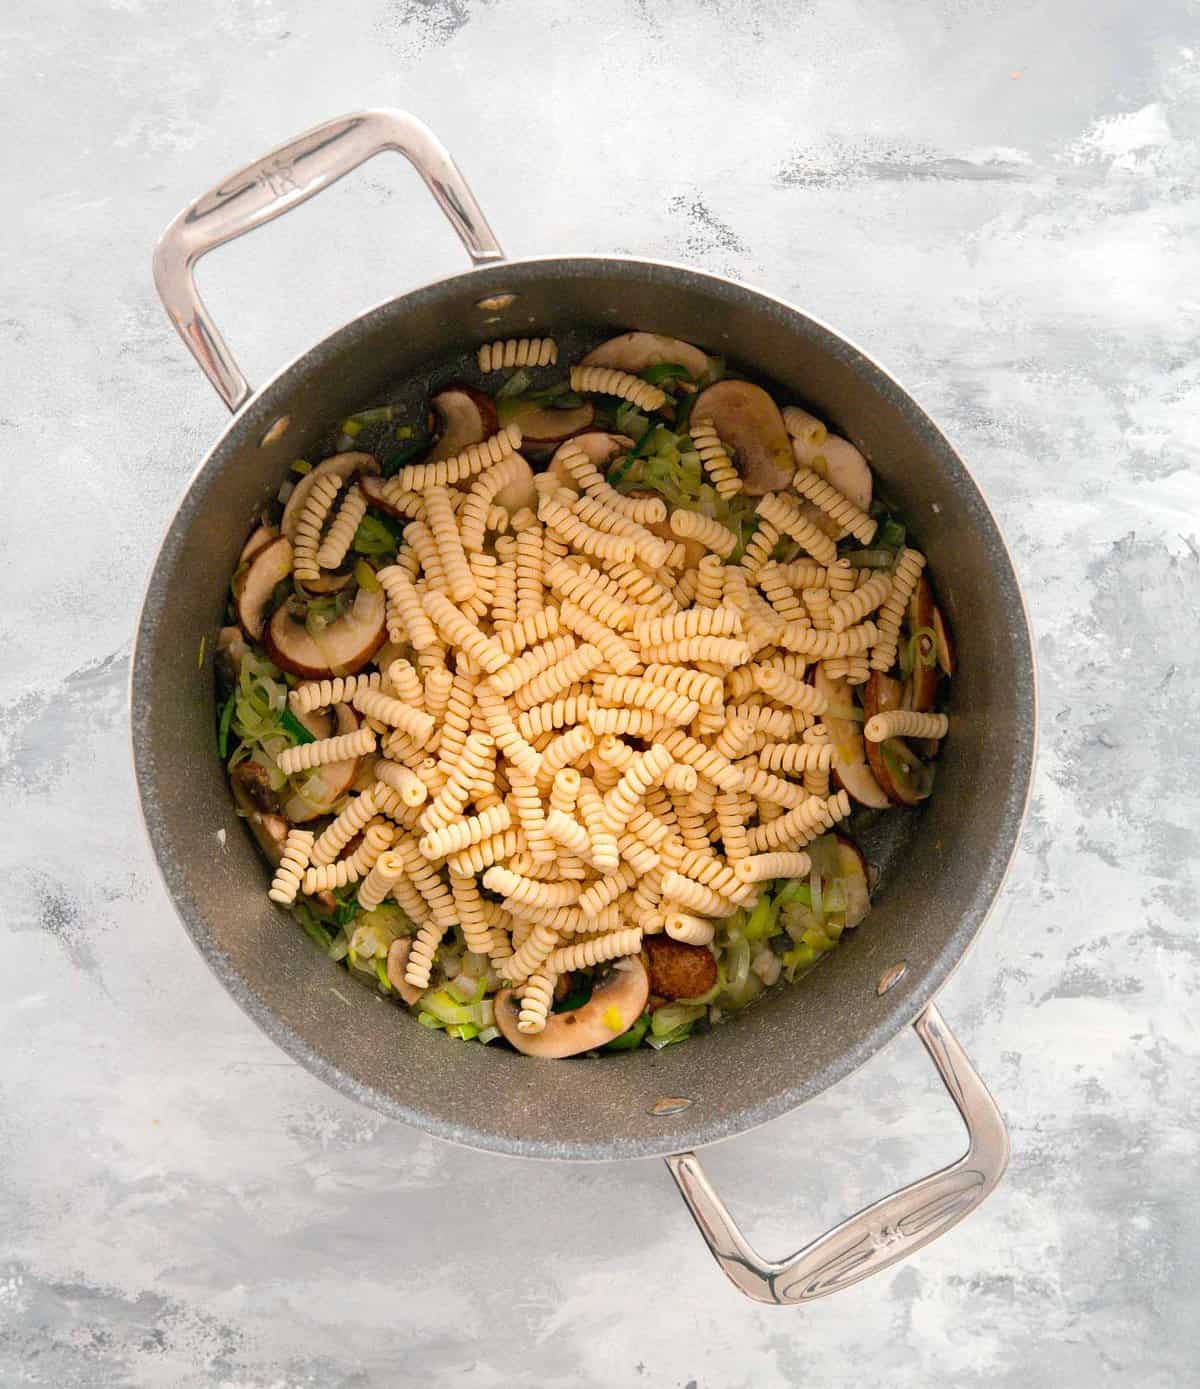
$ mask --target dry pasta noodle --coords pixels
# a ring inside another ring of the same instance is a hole
[[[376,744],[376,735],[370,729],[361,728],[353,732],[288,748],[279,754],[277,765],[286,776],[314,767],[342,761],[374,751]]]
[[[282,850],[280,861],[268,890],[268,898],[281,905],[290,906],[295,900],[301,886],[303,875],[309,863],[314,842],[314,834],[302,829],[294,828],[289,831]]]
[[[866,721],[864,736],[871,742],[882,742],[894,737],[912,737],[926,739],[943,739],[949,730],[949,719],[943,714],[920,713],[906,710],[889,710],[875,715]]]
[[[599,367],[572,367],[570,374],[571,389],[578,392],[614,395],[627,400],[638,408],[649,411],[657,410],[665,403],[666,397],[662,390],[626,372],[614,369]]]
[[[552,365],[557,362],[557,345],[554,339],[534,337],[496,341],[482,345],[477,353],[479,370],[486,373],[507,368]]]
[[[288,697],[289,707],[297,714],[309,712],[343,702],[349,702],[358,689],[379,689],[383,679],[382,672],[376,671],[370,673],[308,682],[300,685],[290,691]]]
[[[728,498],[742,491],[742,481],[710,418],[693,419],[690,426],[690,433],[695,450],[699,455],[704,469],[720,497]]]
[[[796,491],[804,496],[846,531],[850,532],[865,545],[869,545],[876,533],[877,523],[818,474],[809,468],[800,467],[794,476],[792,484]]]

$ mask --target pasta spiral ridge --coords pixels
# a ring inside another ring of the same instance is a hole
[[[288,696],[289,707],[296,714],[309,712],[343,702],[350,702],[356,691],[364,689],[376,690],[380,688],[383,677],[381,672],[375,670],[369,674],[363,674],[306,682],[291,690]]]
[[[547,962],[550,969],[558,973],[588,968],[602,962],[639,954],[642,942],[642,930],[636,927],[624,929],[555,949],[550,955]]]
[[[872,577],[860,587],[849,593],[831,606],[828,613],[832,631],[841,631],[861,621],[887,600],[893,582],[887,574],[880,574]]]
[[[291,775],[310,768],[346,760],[372,753],[376,746],[376,735],[370,728],[360,728],[352,732],[291,747],[281,752],[276,760],[279,768],[285,775]]]
[[[869,742],[882,742],[894,737],[912,737],[926,739],[943,739],[949,730],[949,720],[945,714],[923,713],[907,710],[895,709],[876,714],[867,720],[863,734]]]
[[[367,499],[358,487],[349,490],[341,502],[336,515],[315,556],[317,567],[331,570],[339,568],[346,556],[358,527],[366,513]]]
[[[852,534],[864,545],[869,545],[876,534],[877,523],[848,498],[809,467],[800,467],[794,475],[792,484],[794,489],[832,519],[843,531]]]
[[[400,469],[391,481],[396,490],[423,491],[430,486],[443,485],[452,486],[474,476],[490,464],[498,463],[520,449],[522,441],[521,429],[514,423],[509,423],[493,435],[479,443],[473,444],[447,459],[412,465]]]
[[[706,417],[693,420],[689,430],[693,445],[700,458],[703,467],[719,496],[726,500],[742,491],[742,481],[711,420]]]
[[[558,356],[557,342],[551,337],[535,337],[529,338],[498,340],[481,345],[476,356],[480,372],[488,373],[503,369],[518,367],[540,367],[556,364]]]
[[[657,410],[666,402],[666,395],[662,390],[629,373],[617,369],[594,366],[576,366],[571,369],[570,380],[571,389],[578,392],[612,395],[627,400],[638,408],[647,411]]]
[[[890,592],[878,614],[879,637],[870,657],[871,668],[882,672],[890,669],[896,660],[899,633],[905,610],[926,563],[925,556],[914,549],[906,547],[901,552],[893,572]]]
[[[301,511],[293,541],[293,567],[296,578],[304,582],[318,580],[320,572],[317,556],[320,547],[322,529],[345,478],[328,474],[318,478],[312,487]]]
[[[293,904],[301,887],[304,873],[309,864],[314,841],[314,833],[293,827],[288,833],[284,843],[280,860],[268,890],[268,898],[281,905],[288,906]]]
[[[782,533],[786,533],[813,556],[819,562],[827,566],[835,563],[837,558],[836,547],[832,539],[805,517],[798,504],[776,493],[767,493],[760,500],[757,507],[758,513]]]
[[[671,513],[669,522],[672,533],[682,539],[694,539],[725,560],[731,556],[738,543],[738,538],[733,532],[719,522],[698,512],[677,509]]]
[[[345,886],[358,880],[372,868],[379,857],[391,844],[394,832],[391,826],[376,820],[368,825],[363,833],[362,842],[352,855],[327,864],[308,868],[304,874],[303,891],[308,895]]]
[[[521,1001],[517,1025],[518,1031],[532,1035],[544,1031],[552,1004],[557,975],[549,966],[544,966],[527,978],[521,988]]]
[[[352,799],[317,838],[311,849],[310,861],[313,866],[322,866],[334,861],[353,837],[373,818],[378,809],[375,795],[369,789]]]

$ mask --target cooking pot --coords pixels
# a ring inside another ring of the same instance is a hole
[[[342,1092],[439,1137],[499,1153],[558,1159],[664,1158],[718,1263],[743,1292],[763,1302],[795,1305],[846,1287],[919,1249],[971,1212],[994,1188],[1008,1161],[1007,1133],[996,1104],[931,1001],[980,927],[1001,885],[1023,821],[1035,748],[1035,686],[1030,634],[1016,577],[994,518],[954,449],[908,394],[862,351],[805,313],[761,291],[686,267],[631,258],[578,256],[507,260],[452,158],[422,122],[400,111],[370,110],[321,124],[227,178],[180,213],[154,253],[155,284],[174,325],[234,417],[196,472],[162,542],[140,619],[132,668],[132,726],[136,771],[148,833],[168,889],[191,937],[228,991],[291,1056]],[[544,1064],[504,1050],[456,1044],[375,998],[301,938],[291,917],[265,898],[266,867],[237,817],[215,749],[212,672],[197,672],[197,648],[221,624],[228,583],[251,517],[328,427],[397,382],[485,340],[575,328],[613,335],[633,327],[694,341],[777,384],[859,445],[917,533],[958,640],[952,731],[939,766],[936,793],[920,813],[894,812],[905,833],[870,846],[884,868],[871,917],[810,974],[682,1047]],[[192,268],[203,253],[294,208],[372,156],[390,149],[413,163],[464,244],[475,267],[386,301],[349,321],[253,392],[196,293]],[[764,1260],[749,1247],[706,1178],[693,1150],[791,1111],[863,1063],[911,1023],[965,1119],[970,1147],[956,1163],[876,1202],[787,1260]]]

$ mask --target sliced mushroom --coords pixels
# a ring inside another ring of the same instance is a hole
[[[293,558],[292,545],[286,537],[280,536],[259,550],[255,557],[234,582],[234,602],[239,622],[248,637],[256,641],[261,640],[266,619],[266,610],[277,585],[291,575]]]
[[[636,375],[653,366],[669,363],[681,365],[688,371],[694,381],[698,381],[709,369],[709,358],[702,350],[684,341],[671,337],[644,332],[629,332],[608,340],[587,354],[582,360],[582,364],[612,367]]]
[[[502,991],[495,999],[495,1023],[507,1041],[516,1049],[526,1055],[549,1058],[563,1058],[601,1047],[626,1031],[634,1024],[644,1009],[649,995],[649,976],[639,957],[631,957],[616,963],[600,976],[587,1003],[576,1009],[550,1015],[544,1031],[528,1035],[518,1030],[519,1001],[512,989]]]
[[[516,423],[522,431],[522,451],[540,454],[556,448],[563,440],[590,429],[595,417],[595,405],[588,400],[576,407],[550,408],[529,401],[514,400],[501,402],[499,415],[503,424]]]
[[[247,563],[253,559],[258,552],[276,538],[278,531],[271,525],[263,523],[254,530],[244,545],[239,557],[239,564]]]
[[[846,894],[845,927],[850,928],[857,926],[869,912],[870,902],[869,876],[866,862],[857,845],[845,836],[836,835],[837,847],[837,875],[843,882]]]
[[[884,774],[880,782],[890,799],[897,804],[915,806],[931,794],[933,769],[919,757],[908,742],[900,738],[893,738],[876,745]]]
[[[335,455],[316,465],[297,482],[286,503],[280,524],[281,533],[293,542],[303,507],[317,479],[323,476],[335,476],[344,478],[363,473],[378,473],[379,465],[372,455],[361,452],[347,452]]]
[[[217,693],[219,701],[225,701],[237,686],[242,662],[250,649],[240,627],[228,626],[219,630],[214,657],[214,670]]]
[[[908,633],[905,639],[910,641],[917,632],[923,633],[915,643],[913,666],[903,707],[926,713],[934,707],[939,682],[936,647],[934,619],[934,607],[929,580],[922,573],[914,589],[907,612]]]
[[[387,957],[387,974],[390,985],[406,1004],[412,1006],[418,1002],[424,991],[409,984],[405,978],[405,970],[412,944],[411,938],[401,937],[392,942]]]
[[[291,787],[282,803],[282,811],[287,820],[294,824],[303,823],[330,813],[335,805],[354,785],[362,759],[355,757],[325,764],[291,778]],[[340,703],[334,706],[331,715],[314,711],[300,716],[306,727],[318,738],[354,732],[359,726],[358,717],[350,705]]]
[[[868,719],[878,713],[903,707],[904,688],[900,681],[873,669],[863,689],[864,713]],[[882,745],[864,739],[866,756],[873,775],[889,800],[901,804],[909,803],[893,788],[882,750]]]
[[[295,605],[289,602],[276,610],[266,628],[265,643],[271,659],[280,668],[307,679],[321,679],[355,673],[367,664],[386,639],[385,599],[383,592],[360,589],[350,610],[327,627],[317,636],[310,635]]]
[[[431,399],[430,403],[436,419],[437,441],[426,459],[433,461],[451,457],[472,444],[478,443],[497,432],[498,424],[496,407],[491,397],[471,387],[457,384],[441,391]]]
[[[272,867],[278,866],[289,827],[287,820],[281,815],[277,797],[270,789],[264,769],[255,763],[247,761],[238,764],[230,774],[230,782],[235,802],[244,813],[244,817],[257,843]]]
[[[852,694],[845,681],[827,676],[822,665],[817,665],[813,679],[814,687],[826,696],[830,706],[822,716],[822,721],[828,730],[836,751],[836,757],[832,771],[834,779],[858,802],[876,809],[886,809],[891,801],[880,786],[867,763],[861,724],[854,720],[837,716],[836,709],[849,709],[853,704]]]
[[[413,519],[412,512],[394,504],[387,499],[384,480],[376,476],[364,476],[359,479],[358,487],[371,506],[405,524]]]
[[[946,677],[953,677],[956,663],[956,654],[954,640],[948,623],[939,607],[935,606],[933,610],[933,627],[935,634],[935,646],[938,665]]]
[[[779,407],[764,389],[747,381],[723,380],[702,391],[697,398],[692,413],[692,419],[710,418],[723,443],[736,451],[737,466],[746,494],[757,496],[786,487],[794,475],[795,463],[789,439]]]
[[[709,991],[717,982],[717,964],[711,950],[706,947],[675,940],[665,935],[655,935],[644,939],[644,949],[649,961],[650,983],[654,995],[669,1000],[697,998]]]

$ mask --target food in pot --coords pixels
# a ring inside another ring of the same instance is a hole
[[[799,406],[786,405],[691,344],[636,331],[598,344],[564,370],[554,338],[513,339],[481,346],[471,380],[445,386],[411,419],[397,403],[373,406],[344,421],[322,461],[296,460],[276,503],[257,519],[232,585],[229,623],[218,639],[218,743],[238,806],[276,870],[268,890],[322,949],[434,1030],[543,1057],[669,1046],[707,1029],[776,983],[803,975],[869,912],[870,872],[852,834],[857,816],[927,799],[948,720],[938,709],[953,665],[953,644],[919,551],[874,492],[863,455]]]

